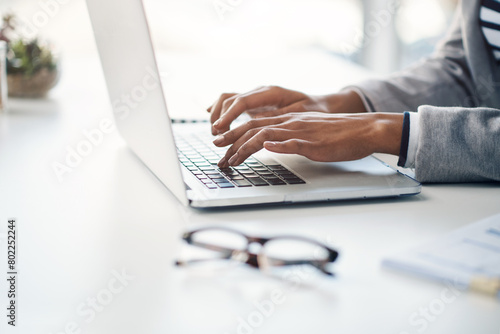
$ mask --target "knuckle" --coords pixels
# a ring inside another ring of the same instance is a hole
[[[260,144],[258,142],[251,140],[250,140],[241,145],[237,151],[238,153],[244,156],[249,156],[254,153],[258,151],[261,147],[262,148]]]
[[[289,128],[294,129],[302,129],[304,124],[301,120],[291,119],[288,123]]]
[[[301,150],[303,147],[304,146],[302,141],[297,140],[293,140],[292,142],[294,147],[299,150]]]
[[[223,108],[227,109],[233,102],[233,99],[232,98],[228,98],[224,100],[222,104]]]
[[[238,97],[234,99],[234,103],[240,105],[240,106],[245,108],[247,103],[246,102],[246,98],[242,97]]]
[[[262,139],[266,140],[271,138],[274,131],[272,129],[268,128],[264,128],[259,131],[259,135]]]
[[[227,141],[232,142],[234,140],[235,136],[235,135],[234,131],[229,131],[223,134],[223,136],[224,140]]]
[[[248,137],[252,137],[258,134],[261,130],[261,129],[254,128],[249,130],[248,130],[246,134]]]
[[[249,120],[247,123],[247,127],[250,129],[257,127],[258,126],[257,122],[258,124],[257,120],[253,119]]]
[[[290,114],[284,114],[276,116],[279,125],[285,125],[289,124],[292,119],[289,115]]]

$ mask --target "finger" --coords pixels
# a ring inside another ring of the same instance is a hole
[[[211,113],[220,113],[220,110],[222,106],[222,103],[229,98],[233,97],[234,96],[238,94],[236,93],[223,93],[208,109],[207,107],[207,111]]]
[[[214,125],[218,120],[231,106],[239,96],[246,96],[258,92],[265,88],[260,87],[247,93],[243,94],[235,94],[229,93],[224,96],[225,98],[220,104],[211,116],[210,120],[212,124],[212,134],[215,135],[222,133],[229,129],[222,130],[215,128]]]
[[[297,154],[302,155],[307,157],[311,153],[310,150],[311,143],[307,141],[299,139],[290,139],[283,141],[267,141],[263,143],[264,148],[270,151],[275,153],[288,154]]]
[[[220,96],[218,100],[214,102],[214,103],[211,107],[207,109],[211,114],[210,119],[211,123],[214,123],[219,117],[222,107],[223,103],[228,99],[233,97],[237,95],[236,93],[225,93]]]
[[[255,112],[248,112],[249,115],[255,118],[260,118],[273,117],[282,115],[290,113],[301,112],[305,112],[306,110],[302,102],[302,100],[291,105],[283,107],[283,108],[276,109],[259,112],[253,113]]]
[[[226,93],[224,97],[224,101],[223,99],[216,110],[215,108],[214,111],[217,115],[217,119],[212,119],[212,124],[217,121],[220,117],[220,116],[224,114],[228,108],[230,108],[236,98],[240,96],[246,96],[260,91],[264,89],[264,87],[259,87],[255,89],[243,94]]]
[[[237,142],[229,149],[236,152],[227,160],[228,166],[236,166],[242,163],[249,157],[253,154],[261,150],[264,146],[263,147],[264,142],[269,141],[281,141],[288,140],[293,137],[293,131],[277,128],[269,127],[261,129],[253,136],[248,140],[244,141],[243,143]]]
[[[224,132],[228,130],[230,125],[239,115],[248,110],[272,106],[279,106],[282,102],[283,97],[280,89],[276,87],[265,88],[246,94],[237,96],[229,107],[219,115],[219,119],[212,125],[218,130]]]
[[[216,138],[213,142],[213,144],[219,147],[223,147],[234,143],[241,137],[245,134],[252,129],[262,128],[262,127],[280,124],[287,120],[285,118],[277,116],[277,117],[264,118],[258,119],[253,119],[239,126],[234,129],[228,131]]]
[[[246,110],[246,112],[250,117],[254,118],[263,113],[265,113],[278,110],[279,109],[275,106],[265,106],[257,108]]]
[[[229,167],[229,165],[228,160],[237,152],[238,148],[246,142],[248,141],[254,136],[261,130],[264,128],[254,128],[244,133],[241,137],[236,140],[232,146],[228,148],[225,154],[221,159],[217,165],[221,168],[225,168]]]

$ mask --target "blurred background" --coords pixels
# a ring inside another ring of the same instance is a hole
[[[444,33],[451,19],[457,0],[145,0],[157,48],[162,49],[218,53],[229,55],[247,54],[264,55],[277,51],[312,48],[331,55],[338,55],[382,74],[397,70],[431,52],[435,43]],[[0,13],[13,12],[17,14],[21,22],[31,24],[31,28],[56,45],[65,55],[78,57],[94,51],[93,41],[87,36],[90,30],[84,0],[79,0],[1,0]]]
[[[262,85],[279,85],[313,94],[330,93],[370,76],[381,76],[398,70],[431,53],[436,43],[445,34],[459,0],[144,0],[169,108],[173,117],[181,117],[171,110],[201,116],[202,111],[222,92],[243,92]],[[61,56],[62,82],[74,81],[77,74],[68,74],[68,68],[87,67],[97,71],[97,53],[84,0],[1,0],[0,14],[14,13],[22,35],[31,38],[37,37],[50,42]],[[141,52],[131,46],[130,52]],[[345,65],[339,60],[347,60]]]

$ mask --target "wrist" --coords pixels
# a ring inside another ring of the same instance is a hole
[[[348,89],[343,91],[333,94],[323,96],[328,106],[328,111],[331,113],[366,113],[367,111],[361,98],[358,93],[353,90]]]
[[[373,113],[374,123],[374,130],[373,134],[374,152],[377,153],[384,153],[396,155],[399,155],[401,146],[401,140],[404,116],[403,114],[387,113]]]

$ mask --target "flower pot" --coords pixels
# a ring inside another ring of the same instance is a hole
[[[29,76],[21,73],[11,74],[7,74],[8,93],[10,97],[16,97],[39,98],[45,97],[51,88],[53,88],[57,83],[59,79],[59,70],[51,70],[44,68]]]

